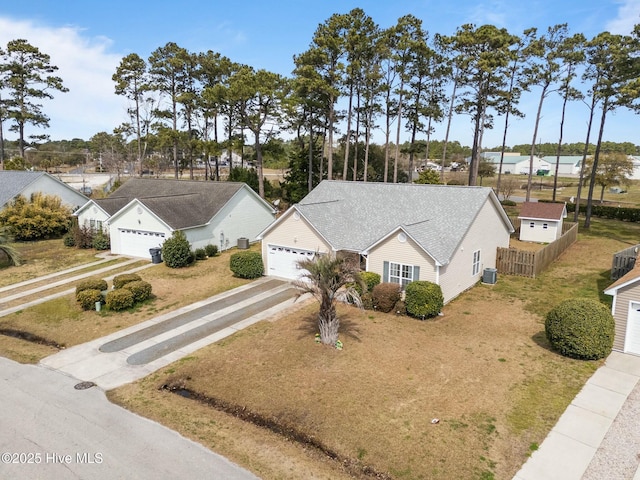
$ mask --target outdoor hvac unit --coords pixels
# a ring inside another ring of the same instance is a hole
[[[497,281],[497,269],[493,268],[485,268],[483,272],[482,281],[482,283],[489,284],[495,284]]]
[[[237,248],[240,249],[248,249],[249,247],[249,239],[244,237],[240,237],[237,241]]]

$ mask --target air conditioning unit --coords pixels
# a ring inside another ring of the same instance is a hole
[[[244,237],[240,237],[237,241],[237,248],[240,249],[248,249],[249,247],[249,239]]]
[[[497,269],[493,268],[485,268],[483,272],[482,279],[482,283],[489,284],[495,284],[497,281]]]

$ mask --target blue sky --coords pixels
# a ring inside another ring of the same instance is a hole
[[[345,1],[329,0],[220,1],[184,0],[180,2],[161,0],[151,2],[67,0],[63,3],[46,0],[0,2],[0,47],[12,39],[24,38],[50,56],[70,92],[56,93],[54,100],[44,102],[44,111],[51,117],[50,128],[45,130],[29,128],[27,134],[47,133],[54,139],[88,138],[100,131],[112,132],[113,128],[126,121],[126,102],[115,94],[111,77],[123,56],[133,52],[146,59],[152,51],[168,42],[174,42],[192,52],[217,51],[235,61],[289,76],[293,67],[293,56],[307,50],[316,27],[335,13],[345,13],[356,7],[361,8],[383,28],[393,25],[399,17],[410,13],[422,19],[424,28],[432,34],[453,34],[458,26],[467,23],[497,25],[517,34],[530,27],[546,28],[559,23],[568,23],[571,33],[583,33],[589,38],[605,30],[628,35],[635,23],[640,23],[640,0],[532,0],[528,2],[448,0]],[[640,143],[640,116],[621,110],[606,122],[605,140]],[[523,97],[520,107],[527,115],[526,119],[512,121],[508,141],[509,145],[531,142],[534,118],[539,92],[535,89]],[[565,130],[565,142],[583,142],[586,131],[586,107],[579,103],[572,103]],[[558,138],[559,109],[557,100],[551,96],[545,103],[539,138],[542,142],[555,142]],[[450,137],[466,145],[473,143],[469,117],[457,117]],[[485,132],[484,145],[488,147],[501,144],[502,120],[498,119],[495,130]],[[438,125],[433,139],[444,139],[444,125]],[[16,137],[4,129],[8,139]]]

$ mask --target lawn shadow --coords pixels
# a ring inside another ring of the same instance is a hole
[[[300,325],[297,330],[300,331],[299,340],[310,336],[314,337],[319,332],[318,327],[317,313],[304,316],[300,320]],[[339,315],[340,322],[339,333],[341,336],[343,335],[353,340],[360,342],[361,340],[359,335],[360,333],[357,322],[350,319],[348,315]]]
[[[531,339],[539,346],[544,349],[548,351],[560,355],[557,351],[553,349],[547,338],[544,330],[542,330],[532,336]]]

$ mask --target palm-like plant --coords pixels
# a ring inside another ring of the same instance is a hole
[[[20,254],[14,246],[8,244],[13,240],[12,235],[7,227],[0,227],[0,250],[7,258],[9,262],[9,265],[13,265],[15,266],[20,265],[22,258]]]
[[[312,259],[299,260],[298,265],[302,272],[298,280],[292,283],[299,289],[299,296],[308,293],[312,294],[320,303],[320,309],[318,315],[318,323],[321,344],[335,345],[337,341],[340,323],[336,310],[336,301],[347,301],[361,307],[361,301],[357,292],[349,283],[360,282],[358,266],[344,258],[336,258],[325,254]]]

